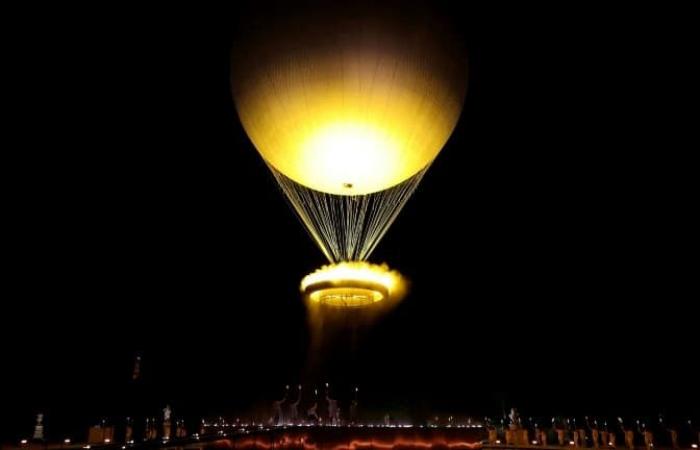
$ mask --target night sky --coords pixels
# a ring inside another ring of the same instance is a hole
[[[3,201],[5,280],[3,284],[1,435],[3,441],[29,435],[36,412],[45,412],[48,429],[72,431],[106,417],[129,413],[134,397],[155,416],[168,401],[177,415],[195,416],[239,411],[280,396],[284,384],[335,383],[340,399],[357,383],[366,402],[384,408],[454,411],[475,415],[496,414],[514,404],[526,415],[692,414],[698,412],[697,352],[697,269],[689,241],[698,228],[690,220],[698,199],[691,197],[692,168],[655,98],[669,86],[655,78],[671,57],[649,20],[656,12],[606,8],[468,5],[443,5],[460,30],[469,54],[470,79],[464,111],[454,134],[371,259],[402,271],[412,282],[411,294],[391,313],[361,334],[354,348],[344,339],[311,380],[305,367],[309,337],[298,285],[302,276],[326,262],[298,221],[238,121],[229,92],[229,55],[233,39],[257,8],[241,6],[225,8],[25,10],[12,13],[24,32],[14,35],[17,108],[11,122]],[[143,376],[136,388],[129,382],[135,354],[143,355]]]

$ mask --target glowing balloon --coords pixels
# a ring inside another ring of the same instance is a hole
[[[339,195],[361,195],[388,189],[412,177],[428,166],[442,149],[458,120],[465,92],[466,66],[464,59],[455,54],[455,47],[440,24],[414,17],[410,19],[399,15],[400,19],[385,16],[335,17],[301,16],[282,24],[277,23],[246,43],[234,56],[232,87],[237,110],[246,132],[261,155],[269,165],[293,181],[314,190]]]
[[[232,61],[232,92],[237,111],[246,132],[272,172],[310,234],[331,262],[366,260],[388,229],[453,131],[462,108],[466,86],[466,61],[459,45],[443,22],[401,3],[384,10],[361,10],[328,2],[325,9],[314,9],[255,22],[251,33],[235,43]]]

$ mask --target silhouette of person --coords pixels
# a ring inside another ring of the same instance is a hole
[[[622,423],[624,434],[625,440],[625,444],[629,449],[633,449],[634,447],[634,431],[631,427],[627,427],[623,424]]]
[[[661,439],[665,441],[669,444],[671,448],[676,448],[677,442],[677,433],[674,426],[669,423],[665,423],[662,415],[660,414],[658,419],[658,423],[657,430],[659,436],[663,436]],[[668,441],[663,437],[668,436]],[[674,431],[676,436],[674,438]]]
[[[685,440],[686,436],[692,443],[696,438],[698,441],[700,444],[700,429],[696,430],[696,426],[695,428],[692,421],[693,420],[689,419],[684,423],[684,429],[682,434]],[[696,436],[696,432],[697,430],[697,438]]]
[[[282,424],[284,419],[283,414],[283,405],[286,401],[289,390],[289,385],[286,385],[285,393],[282,399],[274,401],[272,407],[273,414],[272,415],[268,422],[271,425]]]
[[[337,400],[330,397],[329,394],[329,387],[327,383],[326,388],[326,399],[328,407],[328,420],[331,425],[337,425],[339,412],[338,409],[338,404]]]
[[[309,419],[313,419],[314,422],[317,423],[319,422],[318,409],[318,392],[315,388],[314,393],[314,402],[312,406],[307,410],[307,416]]]
[[[592,425],[591,428],[591,432],[592,444],[594,448],[599,448],[600,444],[600,432],[598,428],[597,420],[594,420]]]
[[[298,405],[300,404],[301,400],[302,387],[300,383],[298,386],[298,393],[297,398],[294,402],[290,404],[289,418],[288,422],[292,424],[296,424],[298,419]]]
[[[672,448],[676,449],[679,448],[678,435],[678,431],[676,426],[670,426],[668,430],[669,431]]]
[[[612,447],[616,447],[617,434],[614,430],[610,432],[609,439],[609,446]]]
[[[542,428],[540,431],[538,438],[542,446],[547,446],[548,444],[548,432],[546,428]]]
[[[557,437],[557,441],[560,447],[563,447],[565,444],[566,430],[562,423],[556,423],[555,425],[555,429]]]
[[[608,429],[607,421],[605,421],[601,430],[600,433],[603,447],[610,445],[611,442],[610,437],[610,433]]]
[[[579,447],[580,445],[580,435],[576,424],[576,420],[577,419],[573,418],[570,423],[572,438],[575,447]]]
[[[162,425],[163,429],[163,438],[166,440],[170,439],[171,435],[171,419],[172,411],[169,405],[165,405],[167,406],[163,410],[163,421]]]
[[[642,427],[643,432],[645,447],[646,445],[647,450],[651,450],[651,449],[654,445],[654,435],[652,429],[651,431],[651,427],[646,427],[643,423],[643,429]]]
[[[579,437],[579,444],[576,446],[580,445],[582,447],[586,447],[587,445],[587,440],[586,442],[587,436],[586,427],[588,418],[586,417],[583,423],[577,429]]]
[[[496,427],[492,422],[490,418],[486,417],[485,420],[486,425],[488,432],[488,443],[491,445],[495,445],[497,440],[498,440],[498,431]]]
[[[125,443],[130,444],[133,439],[133,423],[131,418],[127,416],[126,420],[125,437]]]
[[[146,418],[145,423],[144,433],[143,436],[143,440],[146,441],[151,439],[151,429],[150,418]]]
[[[355,386],[354,391],[354,396],[352,401],[351,402],[349,413],[349,419],[351,424],[355,424],[357,420],[358,408],[359,404],[358,399],[359,388]]]
[[[520,425],[520,417],[518,412],[516,408],[511,408],[511,410],[508,416],[508,417],[510,421],[510,428],[513,429],[517,429]]]

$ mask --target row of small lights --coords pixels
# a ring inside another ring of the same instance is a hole
[[[353,424],[344,426],[364,428],[365,426],[371,428],[413,428],[414,426],[410,424],[392,424],[388,425],[380,424],[377,425],[373,424]],[[258,428],[266,431],[273,427],[279,427],[286,429],[289,427],[311,427],[315,426],[338,427],[341,425],[324,424],[320,425],[313,424],[287,425],[278,424],[270,427],[266,427],[258,424]],[[234,426],[247,427],[247,424],[236,425],[224,424],[215,424],[211,425],[204,423],[202,424],[206,427],[210,426],[219,427],[221,426],[226,427]],[[483,425],[455,425],[454,428],[483,428]],[[194,439],[198,441],[200,437],[198,433],[190,435]],[[67,438],[62,442],[68,446],[72,441]],[[28,444],[28,439],[23,439],[19,442],[24,445]],[[111,444],[111,439],[107,438],[103,440],[105,444]],[[86,445],[81,448],[87,450],[91,449],[91,445]],[[222,430],[217,433],[222,436],[228,436]],[[535,445],[539,444],[538,440],[533,440],[530,444]],[[691,449],[698,449],[698,444],[692,444]],[[438,428],[438,425],[429,425],[428,428]],[[494,442],[499,445],[503,443],[500,439]],[[575,446],[575,441],[569,441],[569,445]],[[609,441],[608,446],[614,448],[614,444]],[[130,440],[126,443],[132,445],[135,440]],[[163,443],[167,443],[169,439],[163,438]],[[426,425],[419,425],[418,428],[426,428]],[[453,425],[446,425],[447,429],[453,427]],[[244,432],[249,435],[249,429]],[[126,449],[126,444],[120,448]],[[650,447],[654,447],[653,442]]]
[[[400,428],[410,428],[415,426],[411,424],[392,424],[388,425],[382,424],[358,424],[336,425],[327,423],[321,424],[307,423],[305,424],[277,424],[265,426],[263,425],[257,425],[257,426],[258,428],[266,430],[273,427],[289,428],[296,427],[313,427],[317,426],[326,427],[335,427],[339,426],[352,427],[377,427]],[[234,425],[230,424],[208,424],[204,423],[203,427],[213,427],[217,428],[224,427],[230,427],[243,428],[251,426],[255,427],[256,425],[241,424]],[[483,428],[483,425],[453,425],[449,424],[444,426],[432,425],[428,425],[428,427],[433,428],[443,427],[450,428]],[[424,425],[417,426],[421,428],[427,427]]]

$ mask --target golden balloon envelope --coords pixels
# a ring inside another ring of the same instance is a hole
[[[363,195],[389,189],[416,175],[433,161],[448,139],[461,113],[466,85],[466,62],[442,24],[422,17],[359,14],[339,15],[308,14],[296,16],[270,24],[236,46],[233,58],[232,90],[237,110],[245,130],[258,151],[270,166],[293,181],[313,190],[336,195]]]

